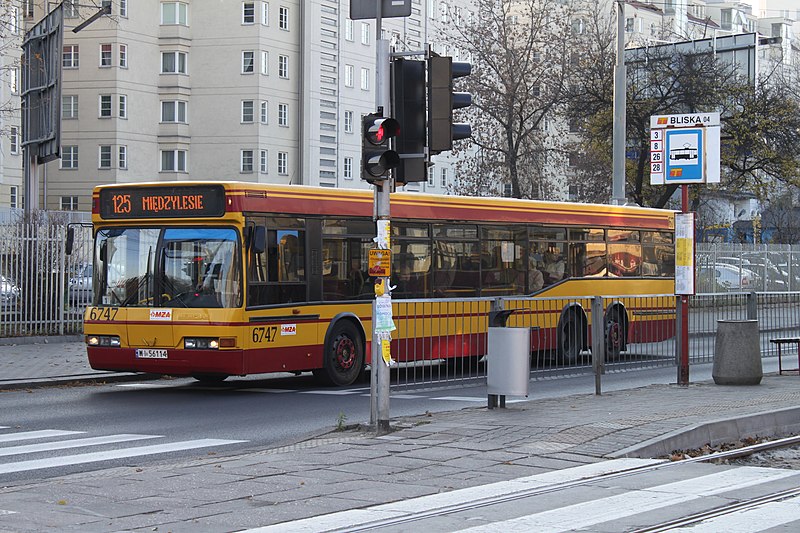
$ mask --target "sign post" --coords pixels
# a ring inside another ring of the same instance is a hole
[[[689,385],[688,296],[694,294],[694,237],[695,233],[694,214],[689,212],[688,185],[694,183],[718,183],[720,179],[720,113],[651,116],[650,140],[651,185],[681,184],[681,213],[675,217],[675,293],[679,298],[677,313],[679,322],[676,329],[681,334],[676,346],[678,363],[678,385]]]

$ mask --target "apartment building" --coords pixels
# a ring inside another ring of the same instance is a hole
[[[375,110],[376,20],[350,20],[349,0],[191,0],[111,0],[111,14],[102,16],[75,34],[72,30],[98,10],[99,3],[65,0],[62,69],[62,126],[61,159],[39,167],[41,208],[89,211],[92,189],[96,184],[184,180],[233,180],[342,187],[368,187],[360,178],[361,116]],[[423,50],[428,42],[439,52],[454,52],[435,29],[445,15],[468,5],[467,1],[412,0],[412,16],[383,20],[383,34],[400,51]],[[407,189],[447,193],[452,172],[445,156],[430,170],[428,183],[410,184]],[[59,2],[17,0],[23,10],[17,13],[20,24],[28,29]],[[0,206],[11,205],[11,191],[7,185],[0,195]],[[21,170],[14,175],[18,204]]]
[[[23,189],[22,174],[21,139],[19,104],[20,78],[20,61],[19,52],[24,32],[22,27],[20,6],[4,1],[0,6],[0,199],[0,206],[22,207],[20,194]]]

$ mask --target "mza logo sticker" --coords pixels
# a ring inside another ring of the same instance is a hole
[[[172,311],[171,307],[166,309],[150,309],[149,316],[150,321],[172,321]]]
[[[281,335],[296,335],[296,324],[282,324],[281,327]]]

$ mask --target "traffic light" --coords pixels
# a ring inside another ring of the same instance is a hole
[[[466,62],[453,62],[451,57],[446,57],[431,55],[428,59],[428,146],[431,153],[451,150],[453,141],[471,137],[471,126],[467,123],[453,123],[453,110],[470,106],[472,102],[471,93],[453,91],[453,79],[468,76],[471,72],[471,64]]]
[[[398,153],[390,149],[390,140],[399,134],[399,124],[394,118],[386,118],[376,112],[363,117],[362,122],[362,179],[372,183],[384,179],[388,171],[396,167],[400,161]]]
[[[402,126],[396,140],[396,150],[400,157],[400,162],[395,171],[395,182],[402,185],[411,182],[427,181],[425,158],[426,128],[426,92],[425,61],[396,58],[392,61],[392,113]]]

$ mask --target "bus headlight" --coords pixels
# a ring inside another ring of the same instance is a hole
[[[86,339],[86,344],[90,346],[113,347],[120,347],[120,340],[119,336],[88,335],[87,334]]]
[[[184,349],[210,349],[215,350],[219,348],[219,342],[217,338],[184,338]]]

